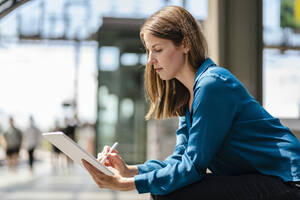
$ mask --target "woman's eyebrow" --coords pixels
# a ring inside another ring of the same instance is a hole
[[[155,46],[162,45],[162,43],[161,43],[156,43],[152,45],[151,48],[152,50]],[[150,49],[147,47],[146,45],[146,49]]]
[[[152,47],[153,48],[156,46],[161,45],[161,43],[155,43],[157,44],[153,44]]]

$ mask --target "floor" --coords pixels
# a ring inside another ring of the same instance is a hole
[[[93,181],[88,173],[82,168],[79,165],[75,164],[68,168],[68,167],[55,168],[49,159],[44,159],[39,161],[35,162],[35,166],[33,171],[30,170],[27,164],[26,160],[21,160],[18,168],[14,171],[8,169],[3,160],[0,163],[0,199],[3,200],[144,200],[149,199],[149,194],[139,194],[135,191],[125,192],[119,192],[103,189],[99,189]]]

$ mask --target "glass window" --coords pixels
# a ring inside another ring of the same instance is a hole
[[[101,130],[98,130],[102,133],[103,139],[103,140],[109,142],[113,142],[116,132],[116,126],[118,119],[118,106],[119,100],[117,96],[113,94],[110,94],[108,88],[105,86],[101,86],[99,89],[99,97],[98,97],[100,108],[99,114],[99,118],[101,126],[98,128]],[[100,143],[102,143],[101,140]]]
[[[140,58],[140,62],[141,64],[146,65],[147,61],[147,54],[142,54]]]
[[[133,116],[134,112],[134,101],[133,103],[132,99],[127,98],[123,99],[120,103],[120,110],[121,114],[120,112],[121,117],[127,119]]]
[[[100,50],[100,58],[99,56],[100,62],[100,70],[105,71],[114,71],[118,69],[119,67],[119,57],[120,51],[119,53],[119,48],[115,47],[101,47]]]
[[[62,102],[73,100],[75,88],[74,84],[75,76],[74,45],[67,43],[48,42],[42,43],[20,43],[14,44],[10,43],[6,43],[4,48],[0,48],[0,92],[1,96],[0,103],[0,125],[6,124],[6,120],[2,124],[1,115],[7,116],[12,114],[20,120],[18,123],[21,127],[26,127],[27,119],[28,115],[34,115],[39,126],[44,130],[49,130],[57,117],[62,121],[65,114],[62,109]],[[80,51],[80,60],[78,76],[78,114],[81,119],[91,122],[95,121],[97,105],[95,92],[97,87],[97,82],[95,81],[96,65],[95,61],[97,45],[86,42],[81,44]]]
[[[187,0],[186,3],[186,9],[190,11],[191,13],[195,18],[203,20],[207,18],[208,13],[208,9],[207,7],[208,5],[207,0],[200,0],[202,1],[196,0]]]
[[[100,28],[102,16],[144,18],[149,16],[166,5],[174,5],[183,6],[183,2],[180,0],[168,0],[170,1],[160,0],[145,1],[137,0],[91,0],[87,1],[83,0],[42,0],[38,1],[29,1],[21,7],[10,13],[10,16],[15,15],[20,17],[9,18],[9,26],[3,26],[2,24],[9,15],[0,20],[0,34],[7,32],[6,29],[10,29],[10,36],[14,37],[18,36],[17,32],[20,30],[21,34],[32,35],[40,35],[45,38],[50,37],[60,37],[65,36],[69,39],[75,38],[84,39],[88,38],[89,35],[94,33]],[[204,20],[207,16],[207,0],[185,0],[185,7],[198,19]],[[15,27],[19,23],[22,27]]]
[[[299,118],[300,94],[300,60],[299,51],[292,50],[288,50],[282,53],[277,49],[265,49],[264,52],[264,93],[264,104],[267,110],[277,117],[286,118]]]
[[[134,66],[138,64],[139,58],[138,54],[134,53],[124,53],[123,55],[122,53],[121,60],[121,64],[123,65],[130,66]]]
[[[300,21],[299,13],[300,1],[298,0],[272,0],[274,1],[263,0],[263,40],[264,44],[263,57],[263,106],[273,115],[282,118],[300,118],[300,33],[300,29],[297,25]]]

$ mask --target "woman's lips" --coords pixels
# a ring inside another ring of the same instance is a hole
[[[158,74],[163,68],[155,68],[155,70]]]

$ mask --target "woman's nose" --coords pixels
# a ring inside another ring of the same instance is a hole
[[[155,59],[152,53],[149,53],[147,62],[150,64],[154,64],[155,60]]]

